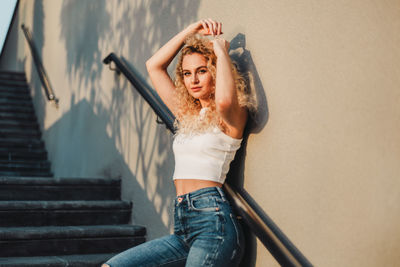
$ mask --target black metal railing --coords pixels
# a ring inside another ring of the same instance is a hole
[[[238,214],[251,230],[271,253],[281,266],[301,266],[308,267],[312,265],[305,257],[283,233],[276,225],[257,204],[243,188],[239,188],[229,185],[227,181],[224,186],[225,191],[231,200],[234,207]],[[167,107],[159,98],[154,95],[154,90],[129,68],[124,60],[111,53],[103,61],[104,64],[111,64],[113,61],[118,69],[112,69],[123,73],[126,77],[146,100],[156,113],[166,125],[170,131],[175,132],[173,125],[174,117]]]
[[[154,90],[149,87],[147,83],[142,80],[140,76],[132,71],[128,66],[125,60],[118,58],[114,53],[110,53],[103,61],[104,64],[111,64],[111,62],[114,62],[117,68],[116,70],[124,74],[125,76],[132,84],[153,109],[161,120],[167,127],[171,132],[175,133],[174,122],[175,119],[173,115],[158,96],[154,92]]]
[[[34,42],[31,34],[28,28],[23,24],[22,23],[21,27],[29,46],[32,55],[33,61],[35,66],[42,85],[43,87],[48,100],[53,102],[58,106],[59,99],[55,96],[54,92],[51,85],[47,74],[45,70]]]

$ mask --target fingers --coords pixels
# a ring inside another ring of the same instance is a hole
[[[222,32],[222,23],[218,22],[217,25],[217,35],[220,35]]]
[[[204,21],[207,26],[208,33],[214,36],[214,28],[213,21],[209,19],[202,20]]]
[[[206,30],[207,34],[209,34],[213,35],[213,36],[222,34],[222,24],[221,22],[217,22],[209,18],[207,19],[203,19],[201,22],[203,26],[203,29]]]
[[[217,23],[211,19],[207,19],[211,22],[212,28],[212,30],[213,36],[216,35],[217,29]]]
[[[204,30],[207,32],[208,32],[208,27],[205,21],[203,20],[201,20],[202,25]]]

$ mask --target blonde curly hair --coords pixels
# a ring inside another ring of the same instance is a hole
[[[216,64],[217,58],[213,50],[213,45],[210,40],[200,35],[195,34],[188,37],[185,41],[185,45],[181,50],[175,70],[175,78],[174,82],[176,88],[175,92],[178,105],[175,123],[175,127],[177,128],[177,133],[185,133],[185,134],[205,131],[216,126],[224,132],[224,126],[221,119],[216,111],[215,100],[215,96],[213,92],[209,97],[214,101],[211,101],[210,105],[204,114],[199,115],[201,108],[202,108],[199,100],[190,95],[184,83],[184,79],[182,65],[183,59],[186,55],[190,55],[196,53],[203,55],[207,62],[207,67],[211,74],[215,86],[216,72]],[[254,109],[254,101],[247,88],[245,80],[239,73],[234,63],[231,63],[232,71],[236,86],[239,105],[242,107],[247,107],[250,112]]]

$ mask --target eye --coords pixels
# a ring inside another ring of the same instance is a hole
[[[200,69],[198,72],[202,74],[206,73],[207,71],[207,69],[203,68],[205,69]]]
[[[183,72],[183,76],[189,76],[190,74],[190,72]]]

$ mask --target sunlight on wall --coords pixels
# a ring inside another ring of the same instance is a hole
[[[16,58],[9,66],[25,69],[32,91],[36,112],[40,122],[55,176],[100,177],[122,178],[124,199],[133,202],[133,222],[149,227],[149,240],[172,231],[172,203],[175,193],[171,179],[174,162],[171,150],[172,137],[164,127],[155,123],[156,117],[143,100],[124,78],[111,71],[101,62],[111,52],[124,57],[134,69],[148,81],[144,64],[147,58],[178,31],[197,19],[211,17],[222,21],[225,38],[231,42],[231,55],[251,78],[259,103],[257,121],[249,137],[244,154],[242,182],[246,190],[315,266],[390,266],[399,261],[399,233],[400,214],[396,204],[400,201],[399,187],[400,129],[400,59],[399,42],[400,10],[398,1],[343,1],[307,2],[250,0],[246,1],[156,1],[107,1],[53,0],[33,1],[21,0],[18,23],[24,23],[32,30],[45,67],[61,104],[58,110],[46,102],[24,39],[17,33],[8,48]],[[277,266],[276,262],[264,247],[258,242],[255,266]]]

